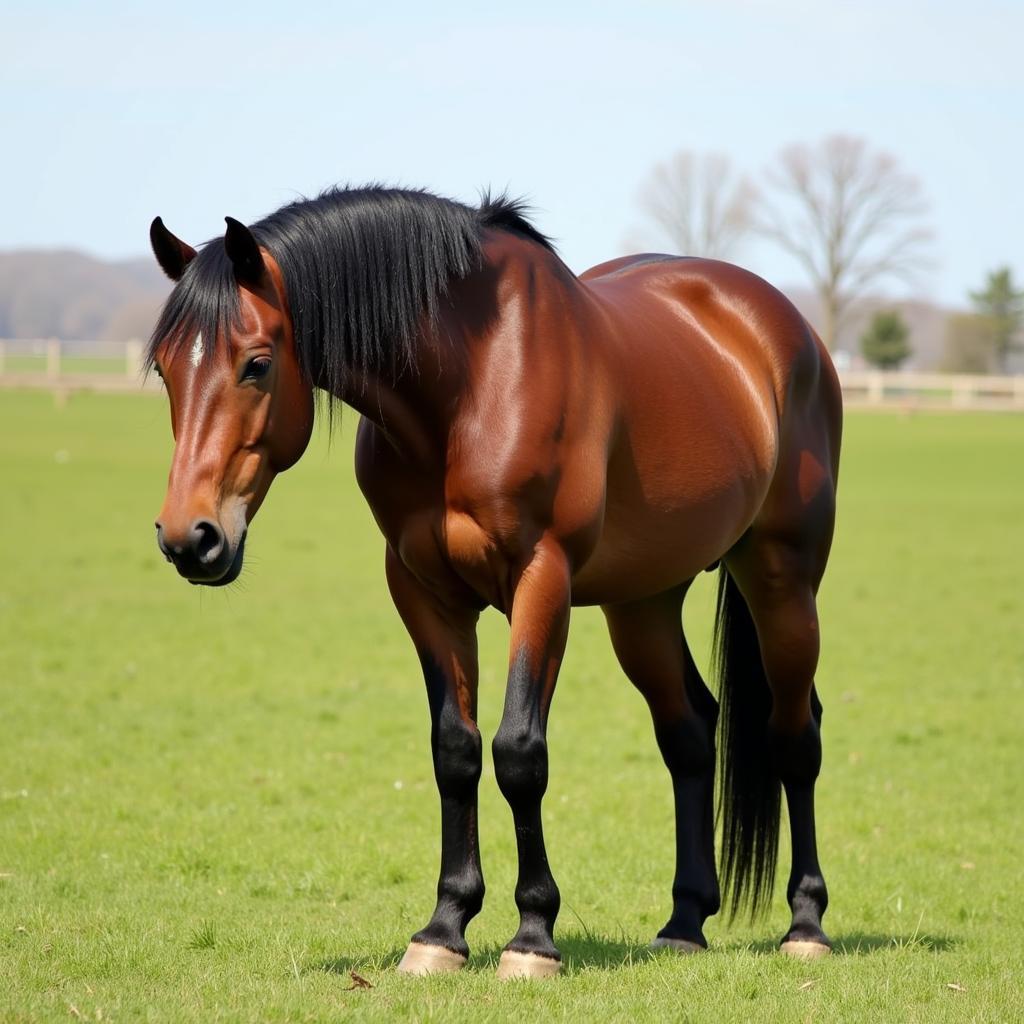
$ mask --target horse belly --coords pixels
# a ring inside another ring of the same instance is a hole
[[[673,588],[702,572],[729,550],[746,531],[763,504],[773,476],[777,454],[777,434],[759,424],[734,422],[730,428],[716,431],[691,407],[689,415],[678,413],[646,436],[649,443],[643,444],[636,434],[627,437],[610,459],[604,516],[599,539],[587,561],[579,569],[572,582],[575,604],[601,604],[640,599]]]
[[[746,531],[754,512],[739,493],[670,513],[634,512],[627,521],[607,524],[592,555],[573,577],[573,603],[581,605],[606,604],[636,600],[669,590],[692,578],[710,566],[727,551]]]

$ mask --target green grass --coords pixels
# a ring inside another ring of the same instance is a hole
[[[1005,1021],[1020,1018],[1023,955],[1022,822],[1024,417],[850,415],[848,419],[836,546],[822,595],[825,765],[819,791],[819,839],[833,903],[825,920],[838,954],[815,964],[792,963],[772,951],[788,922],[781,890],[766,922],[710,922],[711,953],[688,959],[649,955],[645,946],[667,916],[673,859],[670,790],[642,703],[616,669],[598,612],[578,611],[551,721],[551,781],[545,808],[551,861],[564,898],[557,935],[567,967],[553,983],[498,984],[492,969],[514,926],[514,834],[487,758],[481,794],[482,851],[489,897],[470,930],[471,966],[459,976],[411,981],[391,970],[409,937],[431,912],[439,842],[425,707],[416,661],[384,590],[382,544],[351,479],[350,444],[356,417],[347,414],[331,447],[320,436],[297,468],[279,479],[250,536],[249,566],[238,587],[219,593],[187,587],[158,556],[150,527],[160,505],[171,448],[165,403],[151,397],[73,396],[63,409],[41,394],[0,394],[0,1021],[228,1021],[428,1020]],[[482,622],[482,730],[492,737],[502,702],[505,622],[491,612]],[[706,658],[712,579],[703,579],[686,608],[690,635]],[[374,987],[355,987],[354,970]]]
[[[125,357],[85,356],[63,355],[60,362],[60,372],[61,376],[87,374],[123,375],[128,372]],[[44,373],[47,368],[47,358],[43,355],[16,355],[6,357],[4,364],[4,371],[13,374],[35,374]]]

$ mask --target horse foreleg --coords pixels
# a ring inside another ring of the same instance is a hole
[[[713,798],[715,756],[714,745],[717,705],[693,661],[681,627],[681,607],[686,586],[675,591],[633,603],[603,608],[615,651],[624,672],[648,702],[661,754],[672,778],[676,825],[676,856],[672,915],[652,944],[692,953],[707,946],[702,929],[705,919],[719,910],[720,894],[715,868]]]
[[[431,715],[431,745],[435,777],[441,800],[441,859],[436,908],[427,926],[415,934],[398,968],[403,973],[418,975],[459,970],[466,962],[469,950],[464,936],[468,923],[481,909],[484,892],[477,829],[477,791],[481,768],[481,740],[476,724],[477,667],[476,612],[441,607],[434,595],[420,585],[389,549],[386,572],[393,600],[414,643],[422,665]]]
[[[548,864],[541,819],[541,805],[548,781],[547,716],[565,646],[570,609],[570,573],[566,556],[556,544],[542,541],[517,584],[511,611],[510,665],[503,716],[492,745],[497,782],[512,811],[516,833],[519,870],[515,896],[520,915],[519,930],[503,951],[498,973],[501,978],[551,976],[559,971],[561,958],[553,940],[553,929],[560,903],[559,892]]]

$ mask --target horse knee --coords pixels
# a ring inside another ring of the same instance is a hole
[[[536,800],[543,796],[547,786],[548,776],[547,744],[539,725],[534,724],[509,726],[502,722],[495,736],[492,745],[496,778],[500,790],[510,804],[525,800]]]
[[[481,774],[482,750],[480,734],[473,723],[464,721],[454,707],[443,710],[434,735],[434,757],[435,775],[439,790],[443,796],[464,797],[472,793],[476,787]]]

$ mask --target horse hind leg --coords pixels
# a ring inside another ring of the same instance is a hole
[[[706,918],[719,910],[720,898],[714,859],[714,736],[718,706],[701,678],[686,643],[681,624],[681,607],[686,586],[672,592],[639,602],[605,607],[604,611],[615,652],[626,675],[646,699],[653,719],[657,742],[672,779],[676,822],[676,855],[672,914],[652,945],[670,947],[681,952],[694,952],[707,946],[702,927]]]
[[[725,603],[745,604],[756,635],[767,692],[755,696],[764,711],[760,737],[752,736],[749,714],[746,738],[763,757],[764,785],[775,787],[776,825],[779,781],[786,794],[792,841],[792,863],[787,892],[793,921],[782,941],[782,950],[792,955],[808,957],[826,954],[831,946],[820,925],[829,899],[817,856],[813,789],[821,766],[821,706],[813,683],[820,649],[816,594],[831,538],[834,505],[830,491],[823,492],[804,520],[803,530],[779,529],[767,522],[755,525],[726,561]],[[764,871],[756,882],[771,884],[767,872],[774,869],[774,849],[754,851]],[[738,862],[751,858],[750,836]],[[743,831],[744,822],[733,826],[733,840]],[[731,824],[726,814],[727,842]],[[726,867],[738,865],[735,858]]]

